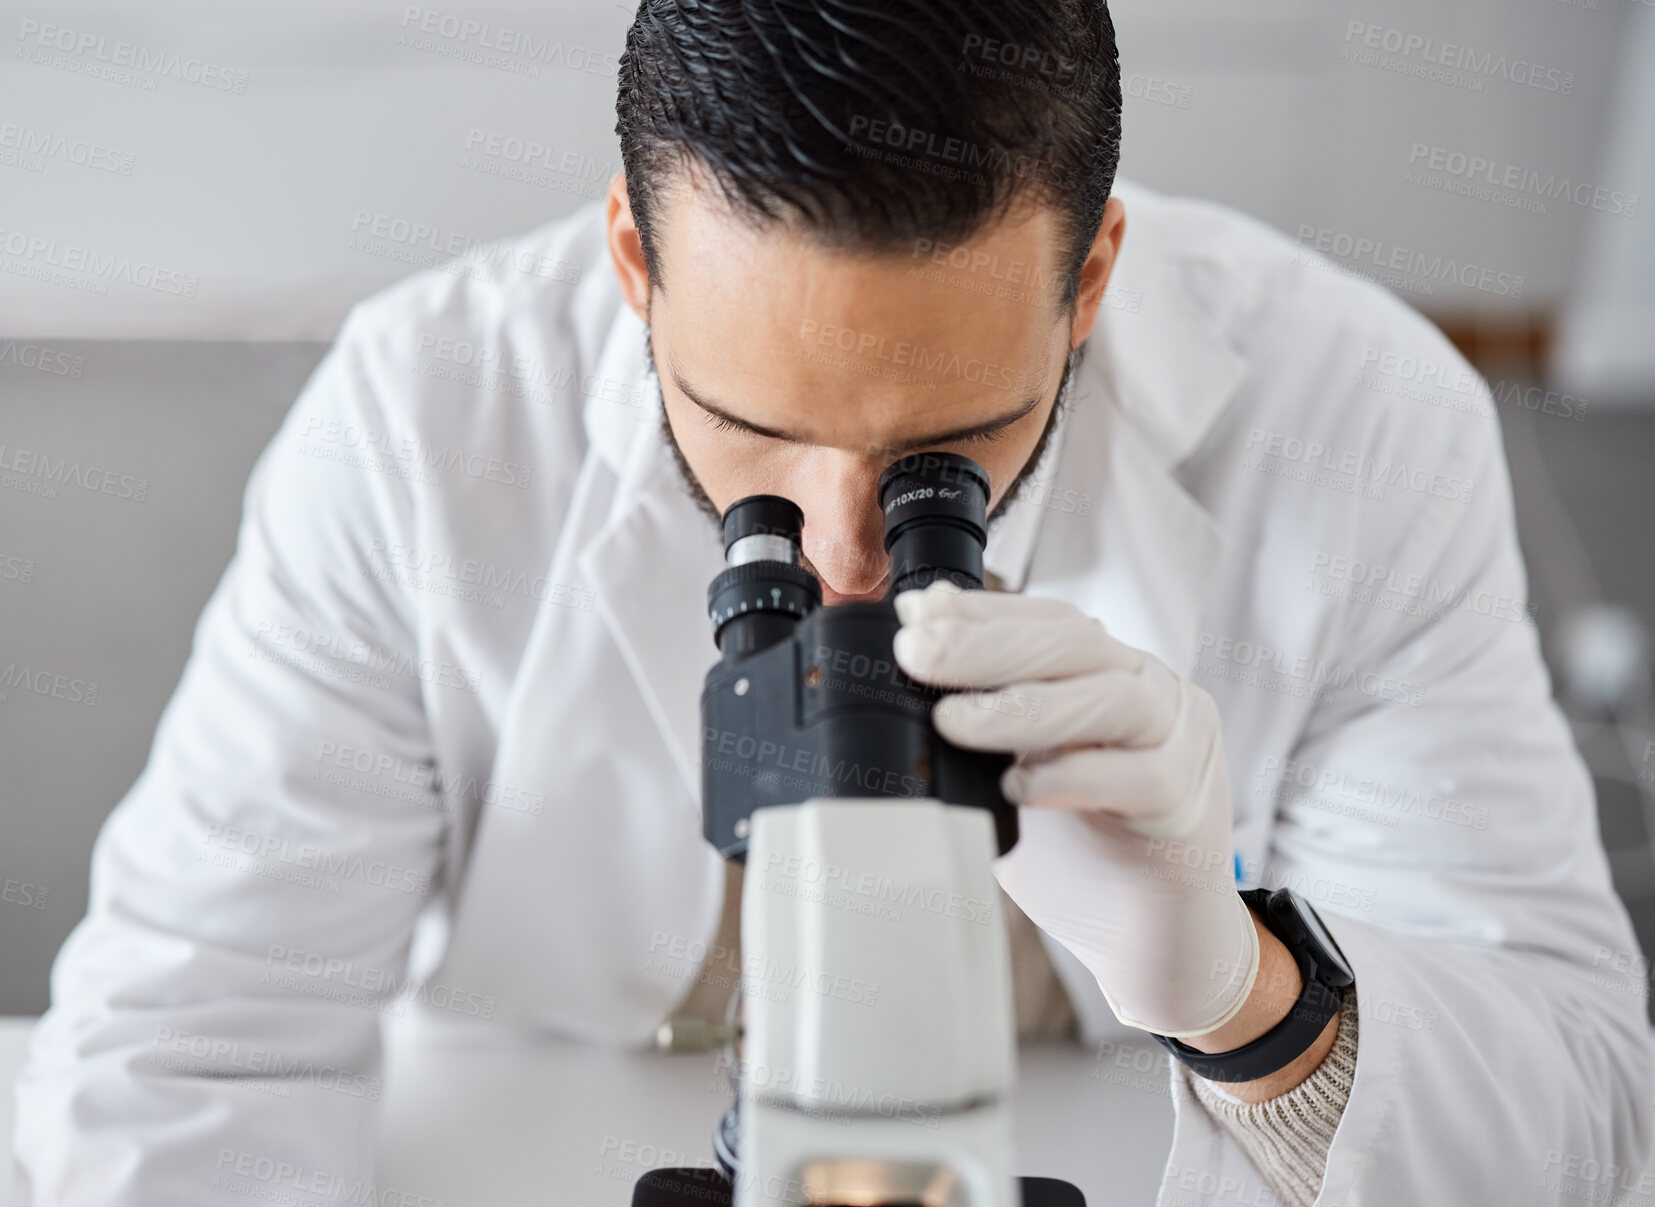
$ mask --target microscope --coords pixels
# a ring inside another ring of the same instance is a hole
[[[764,495],[740,499],[722,517],[727,566],[709,586],[708,607],[720,659],[706,676],[702,697],[703,834],[725,858],[745,864],[740,920],[743,973],[727,1052],[736,1097],[712,1137],[715,1166],[653,1170],[635,1184],[633,1207],[812,1205],[816,1207],[1085,1207],[1079,1190],[1059,1180],[1015,1176],[1012,1106],[1017,1047],[1008,944],[990,862],[1018,842],[1018,815],[998,787],[1010,756],[955,748],[934,730],[929,713],[942,692],[906,677],[893,657],[895,596],[945,578],[963,589],[981,589],[989,481],[982,468],[963,456],[927,452],[889,466],[877,482],[892,584],[885,600],[823,607],[817,579],[801,565],[802,512],[787,499]]]

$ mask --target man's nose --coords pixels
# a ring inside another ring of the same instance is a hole
[[[836,456],[814,465],[809,490],[797,499],[804,511],[803,551],[821,581],[825,604],[843,602],[849,597],[878,596],[887,572],[888,559],[883,548],[883,517],[876,500],[877,470],[858,459]]]

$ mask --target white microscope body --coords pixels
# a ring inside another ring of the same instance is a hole
[[[986,810],[923,800],[833,798],[759,809],[753,813],[742,904],[744,1021],[736,1207],[782,1204],[922,1204],[926,1207],[1017,1207],[1012,1106],[1016,1064],[1016,1039],[1008,938],[990,865],[997,852],[993,824]]]

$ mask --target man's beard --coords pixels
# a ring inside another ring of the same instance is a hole
[[[1071,350],[1066,358],[1056,390],[1056,398],[1037,442],[1005,493],[987,517],[988,532],[992,533],[1012,502],[1018,498],[1028,480],[1039,467],[1057,424],[1071,402],[1070,391],[1073,375],[1083,359],[1085,342]],[[649,370],[656,386],[662,433],[686,489],[701,512],[708,517],[716,530],[722,532],[722,515],[705,491],[683,453],[670,424],[661,394],[660,378],[654,359],[649,327],[646,322],[645,355]]]

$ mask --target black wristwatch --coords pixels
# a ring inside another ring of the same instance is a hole
[[[1355,983],[1354,973],[1309,903],[1291,889],[1241,891],[1242,901],[1258,914],[1293,956],[1303,979],[1303,991],[1292,1009],[1274,1028],[1254,1041],[1230,1052],[1203,1053],[1175,1039],[1160,1035],[1153,1036],[1196,1074],[1208,1080],[1229,1083],[1252,1081],[1281,1070],[1310,1048],[1341,1005],[1344,989]]]

